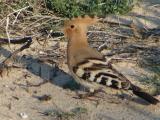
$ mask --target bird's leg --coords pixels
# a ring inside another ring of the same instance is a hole
[[[83,94],[77,93],[78,94],[78,98],[81,99],[87,99],[95,101],[99,100],[96,98],[102,98],[104,97],[95,96],[96,94],[102,92],[103,93],[107,93],[101,88],[97,89],[96,90],[94,89],[89,89],[87,93]]]
[[[128,91],[129,97],[128,96],[129,101],[134,101],[135,98],[133,96],[135,95],[130,91]]]
[[[129,104],[129,102],[134,100],[133,96],[135,95],[130,91],[126,91],[128,92],[126,94],[124,90],[119,90],[119,93],[117,95],[118,97],[124,101],[125,101],[126,104]]]
[[[118,90],[116,95],[120,98],[123,99],[125,99],[125,92],[124,94],[123,90],[119,89],[121,90]]]

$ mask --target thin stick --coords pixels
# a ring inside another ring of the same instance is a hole
[[[26,7],[19,9],[7,15],[8,16],[9,16],[16,13],[20,11],[22,11],[30,7],[31,6],[26,6]]]
[[[9,16],[7,16],[6,23],[6,32],[8,40],[9,46],[10,50],[11,49],[10,44],[10,37],[8,29],[9,23]]]
[[[6,32],[8,40],[9,45],[8,43],[10,49],[11,49],[10,44],[10,36],[8,28],[9,28],[9,19],[10,21],[9,17],[13,14],[18,12],[17,16],[16,17],[16,18],[12,24],[13,24],[13,26],[16,21],[18,17],[18,16],[22,10],[24,10],[30,7],[31,6],[26,6],[28,7],[25,7],[21,9],[15,11],[7,15],[6,22]]]
[[[13,26],[16,22],[18,17],[21,12],[20,10],[17,15],[16,16],[16,17],[12,24]]]

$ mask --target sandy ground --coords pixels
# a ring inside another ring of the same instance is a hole
[[[16,64],[21,65],[26,67],[24,68],[14,68],[8,71],[8,76],[6,71],[0,81],[0,120],[20,120],[24,119],[29,120],[67,120],[65,119],[74,120],[160,120],[160,105],[149,105],[144,101],[134,96],[131,97],[131,94],[125,94],[125,96],[121,96],[120,94],[108,89],[109,93],[107,94],[100,94],[104,97],[97,102],[88,100],[82,100],[74,98],[76,96],[75,91],[70,89],[74,86],[78,86],[74,82],[72,78],[68,73],[68,69],[66,65],[65,55],[66,47],[66,41],[61,42],[59,45],[59,49],[54,48],[57,46],[57,42],[50,40],[45,48],[41,46],[34,40],[30,48],[24,51],[17,56],[16,57]],[[136,67],[131,63],[121,64],[117,64],[120,69],[127,68],[122,72],[132,79],[133,79],[132,75],[140,72],[136,71]],[[42,62],[38,60],[47,54],[52,50],[54,50],[52,57],[55,57],[54,52],[60,52],[60,56],[56,56],[56,63],[58,60],[58,67],[53,63]],[[158,9],[160,7],[159,3],[155,3],[159,6],[151,9],[156,11],[151,11],[152,15],[154,12],[155,19],[149,19],[151,23],[155,23],[152,25],[147,25],[153,27],[158,26],[160,22],[159,17],[159,13]],[[8,50],[8,46],[4,46],[0,48],[0,56],[2,60],[9,55],[10,51]],[[27,86],[28,81],[29,82],[35,85],[46,80],[50,80],[51,81],[41,86],[35,87]],[[146,5],[144,11],[149,10],[153,7],[153,3],[145,1]],[[52,97],[47,100],[41,100],[40,97],[44,95],[48,95]],[[27,116],[26,118],[22,118],[21,113],[25,113]],[[17,47],[11,45],[12,49],[16,49]],[[147,18],[151,18],[153,17],[147,15]],[[135,14],[134,10],[131,14]],[[46,115],[42,114],[46,112]],[[156,20],[156,22],[153,21]]]
[[[69,76],[67,67],[64,61],[59,60],[59,69],[53,65],[46,63],[38,61],[38,56],[43,53],[43,47],[41,46],[35,41],[31,46],[31,48],[24,51],[16,57],[17,62],[14,62],[18,65],[27,66],[24,69],[20,68],[14,68],[8,71],[8,76],[7,71],[3,74],[3,78],[1,78],[0,91],[0,118],[3,120],[21,120],[20,113],[26,113],[28,117],[26,120],[54,120],[61,119],[96,120],[138,120],[142,119],[147,120],[160,120],[160,110],[158,105],[154,106],[153,105],[149,105],[144,101],[134,96],[131,97],[131,94],[124,94],[124,99],[123,96],[120,97],[121,94],[109,89],[107,94],[100,94],[103,98],[98,100],[98,102],[87,100],[82,100],[73,98],[76,97],[75,90],[69,90],[74,86],[76,86],[71,76]],[[121,63],[116,65],[122,69],[124,74],[133,79],[132,75],[139,72],[135,71],[136,67],[131,63]],[[29,87],[27,83],[37,84],[42,82],[45,80],[51,80],[47,83],[38,87]],[[51,95],[51,100],[42,101],[39,98],[44,95]],[[0,49],[5,57],[9,52],[4,48],[9,46],[5,46],[5,47]],[[77,113],[71,116],[66,114],[71,112],[74,109],[78,109]],[[54,41],[48,43],[49,49],[54,47]],[[62,42],[60,45],[63,50],[66,46],[66,42]],[[48,111],[52,111],[50,115],[42,115]],[[61,52],[63,55],[64,53],[62,50]],[[13,45],[12,48],[16,48]],[[54,112],[59,111],[60,113]],[[77,108],[81,108],[80,110]]]

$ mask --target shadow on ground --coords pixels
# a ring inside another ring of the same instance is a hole
[[[37,58],[37,59],[32,57],[32,56],[23,55],[22,57],[18,56],[16,56],[15,61],[17,61],[21,63],[26,66],[25,69],[26,69],[31,73],[42,78],[44,81],[48,81],[55,85],[62,87],[62,88],[67,89],[65,88],[72,90],[79,89],[80,87],[69,74],[60,69],[55,65],[52,65],[42,62]],[[160,62],[160,59],[156,59],[154,58],[158,58],[159,52],[158,53],[159,48],[148,48],[148,53],[146,48],[139,48],[139,49],[134,46],[129,46],[123,49],[122,48],[118,49],[117,49],[119,53],[118,54],[129,52],[130,53],[136,53],[136,52],[141,50],[142,52],[141,51],[142,56],[140,57],[143,58],[139,60],[140,63],[144,65],[144,61],[150,62],[155,64]],[[1,53],[4,57],[7,57],[12,53],[6,49],[5,50],[2,46],[0,49]],[[145,104],[147,104],[143,101],[142,101],[138,98],[134,100],[136,103]],[[155,54],[148,55],[145,57],[144,58],[144,54],[150,54],[150,50],[151,51],[158,54],[157,55]],[[154,67],[149,67],[147,68],[144,69],[149,69],[153,72]],[[129,96],[127,95],[125,98],[126,98]],[[115,53],[117,53],[116,50]],[[154,61],[157,60],[156,62]]]
[[[38,59],[36,59],[31,56],[26,56],[27,55],[20,57],[21,56],[16,56],[15,61],[19,61],[18,62],[23,64],[28,71],[35,75],[40,77],[44,80],[46,81],[50,81],[51,83],[61,87],[66,88],[73,90],[75,89],[79,89],[79,86],[70,75],[66,73],[62,70],[60,69],[55,65],[52,66],[48,64],[42,62]],[[2,46],[0,49],[1,53],[4,57],[7,57],[12,53],[6,49],[5,50]]]

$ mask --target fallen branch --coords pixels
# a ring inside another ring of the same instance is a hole
[[[10,41],[12,44],[21,44],[26,42],[30,39],[33,39],[29,36],[28,37],[20,38],[11,38]],[[0,38],[0,45],[3,44],[7,44],[8,42],[8,38]],[[33,40],[31,40],[31,41],[32,41]]]
[[[2,78],[3,69],[8,68],[8,65],[7,65],[12,58],[13,58],[20,52],[27,48],[29,48],[29,46],[30,46],[32,42],[32,38],[30,37],[25,37],[23,38],[19,38],[11,39],[11,41],[10,42],[16,44],[26,43],[23,45],[23,46],[16,50],[8,57],[2,62],[0,64],[0,75]],[[7,41],[9,39],[6,38],[0,38],[0,42],[4,44],[9,42]]]

